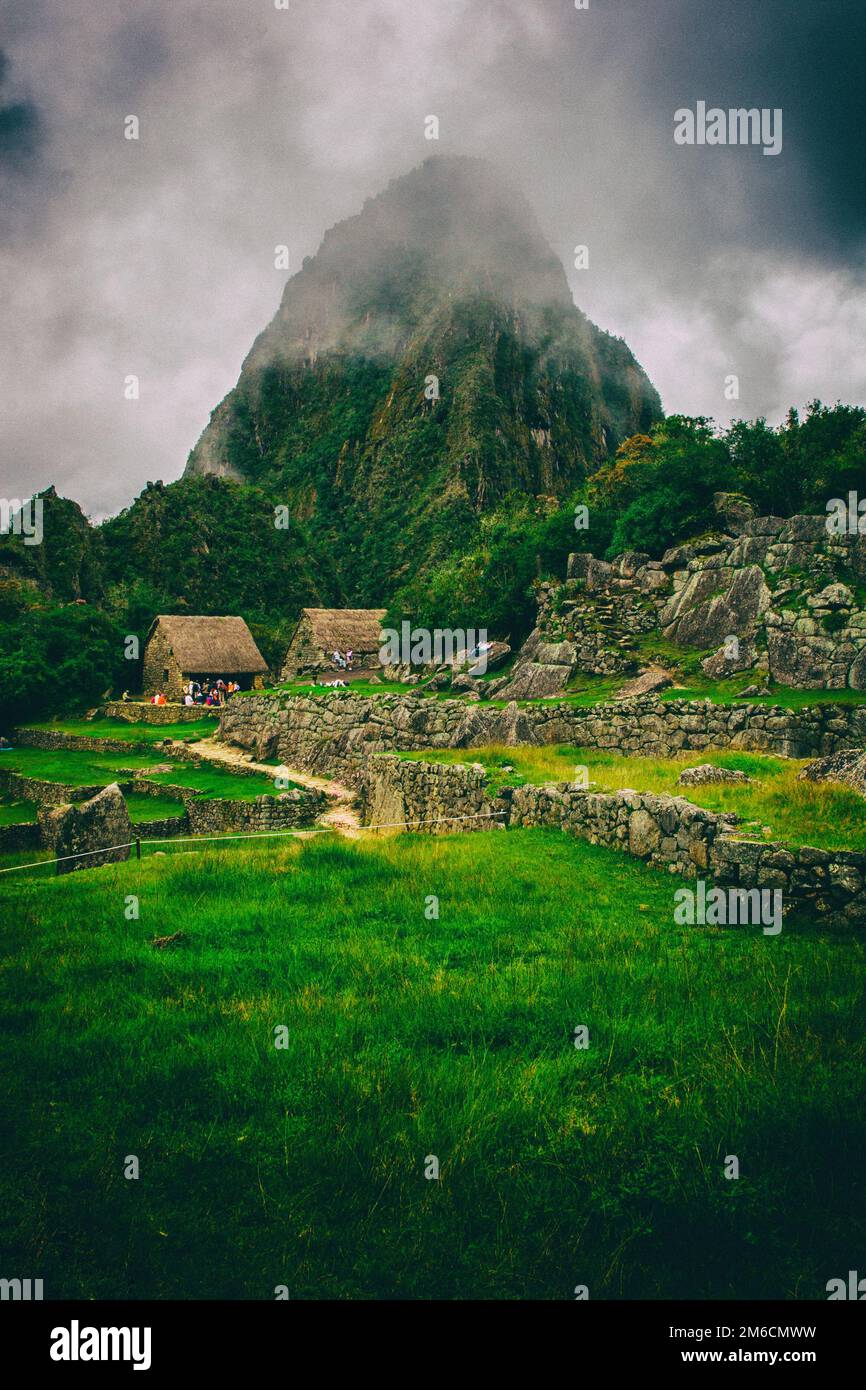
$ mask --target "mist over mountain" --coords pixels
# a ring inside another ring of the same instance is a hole
[[[529,204],[486,161],[432,157],[326,234],[320,249],[286,285],[281,306],[244,361],[238,383],[216,410],[187,463],[186,476],[213,474],[266,487],[332,547],[351,599],[371,601],[393,591],[416,568],[441,557],[469,537],[480,515],[512,495],[565,497],[626,438],[662,417],[659,397],[626,345],[598,329],[574,306],[562,265],[545,242]]]

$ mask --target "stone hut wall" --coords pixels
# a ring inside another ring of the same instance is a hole
[[[180,700],[182,693],[183,677],[176,659],[172,654],[170,642],[160,623],[156,627],[146,644],[143,657],[142,688],[147,695],[162,690],[168,699]]]

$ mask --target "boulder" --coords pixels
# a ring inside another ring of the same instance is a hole
[[[481,675],[490,670],[494,670],[502,666],[511,654],[511,647],[507,642],[493,641],[489,643],[483,659],[469,668],[469,675]]]
[[[738,642],[735,654],[728,646],[722,646],[709,657],[702,660],[701,667],[704,673],[712,679],[726,678],[743,671],[751,669],[758,663],[759,656],[755,642],[751,639],[747,638]]]
[[[746,774],[740,771],[718,767],[710,764],[704,764],[684,769],[678,779],[678,785],[691,786],[720,783],[734,783],[745,784],[751,782],[751,778]]]
[[[728,636],[735,635],[741,638],[753,635],[760,619],[770,606],[771,594],[760,567],[753,566],[737,569],[724,567],[696,569],[663,608],[660,620],[665,637],[682,645],[705,648],[722,645]]]
[[[459,693],[477,689],[477,682],[467,673],[454,675],[450,682],[450,688],[453,693]]]
[[[39,825],[43,845],[54,852],[58,861],[56,868],[58,875],[129,858],[132,829],[127,805],[117,783],[112,783],[87,801],[39,809]]]
[[[815,760],[807,765],[801,772],[798,779],[817,782],[838,782],[848,786],[862,795],[866,797],[866,752],[862,749],[848,749]]]
[[[650,666],[632,680],[625,683],[616,696],[616,700],[623,700],[649,694],[669,686],[673,683],[673,678],[670,672],[658,666]]]
[[[628,550],[620,554],[614,562],[614,569],[622,578],[634,578],[638,573],[651,559],[650,555],[642,552]]]
[[[511,700],[522,700],[549,697],[563,693],[573,669],[571,665],[549,665],[529,661],[516,667],[504,687],[497,689],[497,698],[505,698]]]

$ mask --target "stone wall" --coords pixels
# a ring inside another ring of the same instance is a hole
[[[168,699],[179,700],[182,693],[183,678],[178,663],[173,654],[168,634],[161,622],[157,621],[145,644],[142,666],[142,689],[145,694],[164,693]]]
[[[150,840],[174,837],[189,833],[189,821],[186,815],[132,823],[132,830],[134,837],[144,840]]]
[[[40,828],[37,822],[22,822],[24,823],[0,826],[0,854],[20,852],[39,849],[41,845],[41,835]]]
[[[0,769],[0,792],[46,806],[77,803],[92,798],[104,788],[104,783],[86,786],[67,784],[54,780],[33,778],[9,769]],[[170,784],[161,784],[139,776],[119,782],[123,794],[132,793],[155,797],[165,797],[183,801],[203,794],[187,787]]]
[[[627,852],[654,867],[685,878],[712,880],[720,886],[781,890],[784,910],[826,925],[866,925],[866,853],[789,846],[784,843],[739,839],[734,828],[735,817],[697,807],[684,798],[626,790],[597,794],[567,783],[505,789],[495,798],[489,796],[484,771],[479,766],[426,764],[389,757],[370,758],[361,779],[362,821],[369,825],[411,822],[406,828],[430,832],[430,821],[441,821],[440,831],[492,827],[499,822],[508,828],[535,827],[560,829],[587,841]],[[460,818],[486,814],[488,819],[479,821]]]
[[[406,760],[393,755],[371,756],[360,775],[358,797],[362,824],[393,828],[409,822],[412,828],[431,833],[444,833],[457,829],[473,830],[499,828],[508,805],[488,799],[485,771],[478,765],[445,765]]]
[[[721,835],[716,841],[712,861],[715,882],[720,885],[782,889],[783,901],[789,901],[819,923],[841,925],[861,925],[866,923],[866,853],[858,851],[826,850],[808,847],[793,847],[780,842],[754,842]]]
[[[161,706],[135,701],[118,701],[108,703],[104,708],[105,717],[120,719],[130,723],[143,723],[154,725],[194,722],[206,718],[217,718],[218,710],[201,706],[186,706],[180,703]]]
[[[149,840],[183,834],[204,834],[293,828],[298,825],[309,825],[329,802],[327,796],[312,789],[292,789],[275,796],[264,795],[251,800],[237,800],[209,797],[204,793],[183,786],[158,783],[138,777],[118,784],[122,792],[155,797],[170,797],[183,801],[186,814],[133,824],[134,837]],[[101,785],[81,787],[28,777],[9,770],[0,770],[0,790],[22,800],[32,801],[43,808],[82,803],[105,790]],[[33,827],[38,843],[38,826]]]
[[[278,831],[311,824],[328,799],[316,791],[293,789],[274,796],[265,795],[244,801],[197,797],[187,802],[187,812],[191,834],[209,834]]]
[[[563,703],[500,706],[404,695],[367,697],[342,694],[317,697],[263,696],[234,701],[221,713],[221,738],[251,751],[260,759],[275,756],[301,769],[356,780],[367,756],[372,753],[479,747],[491,744],[566,744],[662,757],[712,747],[768,752],[782,756],[806,758],[866,745],[866,707],[821,704],[795,711],[764,704],[715,705],[707,701],[663,701],[650,697],[586,707]]]
[[[55,750],[59,749],[64,750],[119,753],[146,752],[152,748],[153,743],[73,734],[58,730],[20,728],[15,730],[14,741],[17,746]]]
[[[562,828],[592,843],[622,849],[654,866],[691,878],[710,870],[713,847],[717,836],[732,827],[733,818],[697,807],[684,798],[625,790],[612,793],[593,793],[569,784],[517,787],[511,796],[510,827],[537,826]]]
[[[85,786],[75,786],[44,779],[32,778],[8,769],[0,769],[0,792],[13,796],[17,799],[31,801],[44,806],[75,803],[92,798],[103,789],[104,784]]]

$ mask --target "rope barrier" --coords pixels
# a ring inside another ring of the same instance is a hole
[[[240,839],[245,840],[288,836],[308,838],[313,835],[341,833],[334,827],[312,827],[308,829],[292,830],[242,832],[208,836],[168,837],[144,840],[145,845],[221,842]],[[505,811],[496,811],[488,814],[480,813],[474,815],[446,816],[354,827],[358,833],[390,829],[400,829],[412,826],[440,824],[479,819],[494,821],[504,815]],[[116,845],[4,868],[0,868],[2,874],[55,864],[98,854],[108,854],[115,850],[133,847],[138,842],[134,840]]]

